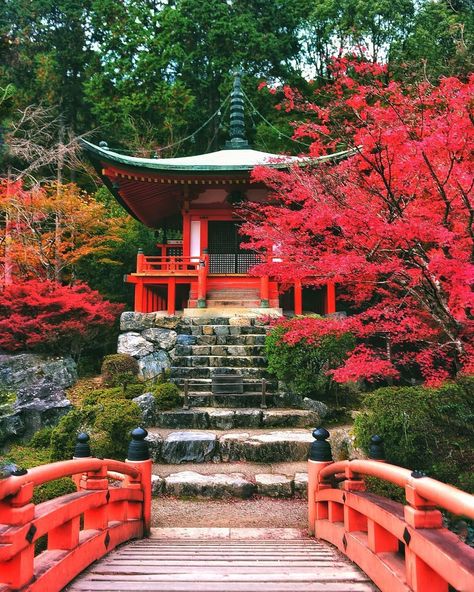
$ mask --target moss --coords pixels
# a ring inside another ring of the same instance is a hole
[[[94,452],[97,456],[123,459],[126,457],[130,436],[130,431],[141,424],[142,418],[141,411],[137,404],[131,401],[125,400],[102,402],[96,408],[96,416],[93,428],[92,439],[92,445]]]
[[[136,359],[126,354],[113,354],[105,357],[103,361],[101,370],[104,383],[109,386],[123,386],[130,383],[135,382],[139,369],[138,363]]]
[[[46,427],[36,432],[31,439],[28,444],[30,447],[38,449],[45,448],[49,448],[50,444],[51,437],[53,429],[52,427]]]
[[[55,461],[71,459],[73,455],[76,442],[77,434],[82,431],[91,432],[94,424],[96,412],[96,408],[92,406],[86,406],[80,409],[74,409],[60,419],[58,424],[53,430],[51,436],[51,461]]]
[[[179,406],[181,402],[180,393],[178,388],[175,384],[167,382],[169,383],[162,383],[155,387],[152,392],[154,396],[156,409],[161,411],[168,410],[172,409]]]
[[[47,448],[34,448],[29,446],[19,445],[12,445],[4,457],[4,460],[8,463],[12,463],[24,468],[30,468],[44,464],[50,463],[50,450]]]

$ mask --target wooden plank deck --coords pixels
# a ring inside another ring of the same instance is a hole
[[[66,588],[68,592],[128,592],[132,591],[153,592],[375,592],[376,588],[365,575],[330,545],[307,538],[302,532],[295,529],[155,529],[151,538],[132,542],[114,551],[91,567]]]

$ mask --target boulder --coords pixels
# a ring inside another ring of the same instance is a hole
[[[302,403],[302,407],[307,410],[314,411],[319,417],[321,419],[325,418],[329,414],[329,410],[328,406],[324,402],[314,400],[307,397],[304,397]]]
[[[16,397],[11,410],[3,410],[2,428],[0,430],[6,437],[19,436],[30,437],[41,428],[56,425],[60,418],[71,409],[71,402],[66,398],[65,390],[74,384],[77,379],[76,365],[71,357],[55,357],[36,354],[25,353],[12,355],[0,355],[0,383],[4,389],[12,392]]]
[[[302,461],[307,459],[310,445],[314,440],[310,431],[306,432],[274,432],[252,436],[242,444],[242,450],[243,456],[240,460],[246,460],[252,462],[268,463],[283,462]]]
[[[245,479],[244,475],[239,473],[203,475],[193,471],[187,471],[173,474],[165,478],[165,490],[167,494],[178,496],[201,496],[214,498],[229,497],[248,498],[254,493],[255,487],[252,483]]]
[[[184,334],[180,334],[177,337],[176,345],[180,345],[191,346],[196,344],[197,342],[197,336],[193,335]]]
[[[220,457],[222,462],[233,462],[240,461],[244,456],[244,451],[245,443],[249,437],[249,433],[231,433],[229,434],[225,434],[219,438],[219,449]]]
[[[154,351],[154,345],[145,339],[137,332],[127,332],[119,335],[117,352],[120,353],[127,354],[134,357],[139,358],[146,356]]]
[[[176,331],[168,329],[158,328],[150,328],[145,330],[141,333],[142,337],[148,341],[152,342],[160,348],[165,350],[169,350],[173,348],[177,342],[177,335]]]
[[[294,488],[295,494],[301,495],[303,497],[307,498],[308,476],[308,474],[304,472],[296,472],[294,478]]]
[[[264,411],[263,414],[262,425],[265,427],[297,428],[310,427],[318,427],[320,423],[319,416],[313,411],[293,409],[270,409]]]
[[[151,314],[155,315],[153,326],[155,327],[169,329],[176,329],[180,324],[184,322],[179,316],[170,316],[164,311],[159,311]]]
[[[188,428],[207,429],[209,426],[208,412],[195,410],[171,410],[169,411],[163,411],[156,414],[155,424],[157,427],[174,429],[181,428]]]
[[[142,313],[138,312],[126,311],[121,314],[120,321],[120,331],[141,331],[154,326],[156,315],[156,313]]]
[[[211,460],[216,449],[216,435],[202,432],[194,432],[178,431],[170,434],[163,443],[162,454],[162,458],[165,463],[172,464],[179,464],[189,462],[207,462]]]
[[[330,431],[330,436],[329,441],[331,448],[334,461],[344,460],[354,458],[358,456],[354,443],[354,437],[350,431],[351,427],[343,427],[333,428]]]
[[[157,475],[152,474],[151,477],[151,490],[152,496],[158,496],[162,494],[164,489],[164,483],[165,485],[164,479]]]
[[[163,442],[163,440],[160,434],[153,432],[149,432],[145,439],[148,443],[150,455],[150,458],[155,462],[159,462],[161,459],[161,453]]]
[[[291,478],[284,475],[274,474],[256,474],[255,478],[257,489],[257,494],[275,498],[287,498],[293,496],[293,481]]]
[[[155,399],[152,393],[145,393],[141,395],[133,399],[133,400],[140,408],[142,414],[143,424],[145,426],[149,426],[154,425],[155,419]]]
[[[170,369],[170,361],[165,351],[159,350],[143,357],[138,360],[139,370],[139,377],[144,380],[150,380],[160,375],[164,371]]]
[[[25,432],[25,426],[21,418],[20,414],[6,414],[0,416],[0,447],[4,444],[13,439],[19,438],[23,436]]]

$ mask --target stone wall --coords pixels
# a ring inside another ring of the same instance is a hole
[[[27,353],[22,353],[13,355],[0,355],[0,389],[16,395],[16,399],[11,408],[0,410],[0,446],[10,439],[17,437],[29,437],[42,427],[55,425],[60,417],[71,409],[71,402],[66,398],[65,390],[74,384],[77,379],[76,363],[69,357],[57,357]]]

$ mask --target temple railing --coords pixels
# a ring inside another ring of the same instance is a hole
[[[146,256],[142,253],[137,254],[137,264],[136,273],[157,274],[161,274],[168,275],[181,272],[185,272],[187,276],[190,274],[197,275],[200,264],[200,257],[169,256]]]
[[[91,457],[86,434],[79,435],[74,459],[40,466],[25,471],[20,470],[0,481],[0,592],[20,591],[53,592],[62,590],[77,574],[118,545],[128,540],[145,536],[149,533],[151,514],[151,463],[145,438],[147,433],[144,429],[133,430],[126,462]],[[77,491],[39,504],[32,503],[34,489],[43,484],[70,475],[77,486]],[[35,555],[35,547],[41,538],[43,543],[47,536],[46,549]]]
[[[327,431],[321,428],[312,433],[316,439],[311,448],[308,464],[308,509],[310,533],[333,544],[359,566],[383,592],[457,592],[474,590],[474,550],[459,539],[454,533],[443,527],[443,517],[439,509],[474,520],[474,496],[428,477],[421,473],[385,463],[383,459],[383,443],[377,435],[371,439],[371,460],[332,461]],[[365,491],[364,476],[375,477],[404,488],[406,503],[402,504]]]

